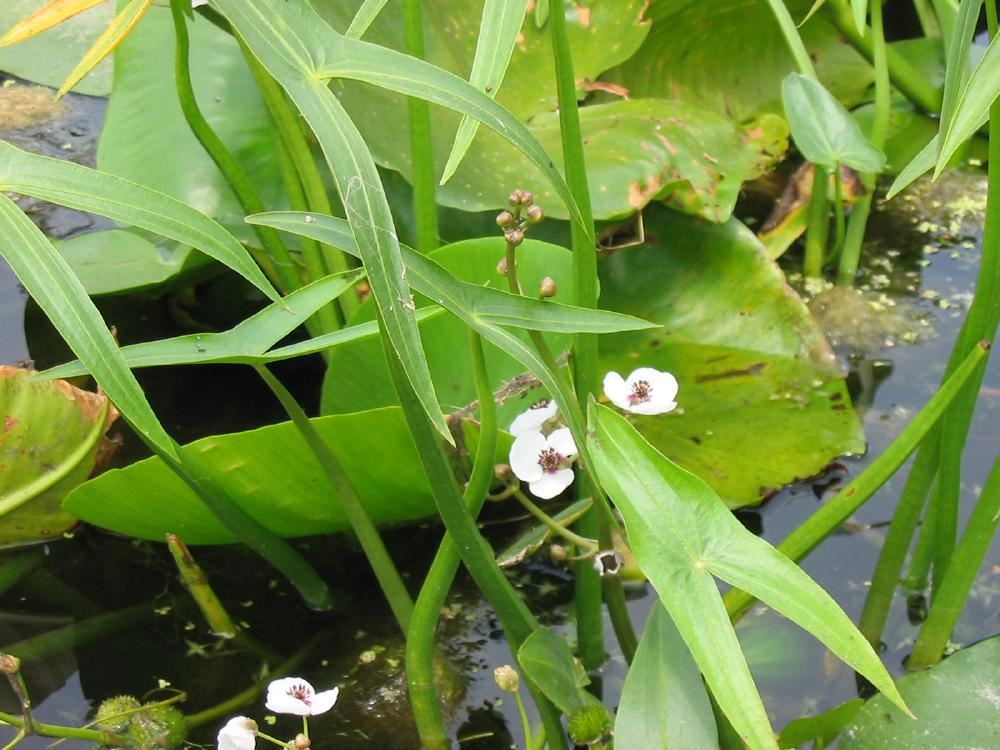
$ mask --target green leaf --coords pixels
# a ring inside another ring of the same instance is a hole
[[[67,240],[54,241],[55,245],[91,297],[140,291],[160,286],[169,280],[190,274],[209,263],[208,257],[193,250],[190,246],[172,242],[156,244],[141,233],[131,230],[113,229],[82,234]]]
[[[581,708],[601,703],[583,688],[591,682],[581,665],[576,661],[566,640],[547,628],[538,628],[524,641],[517,653],[518,662],[529,679],[535,683],[546,697],[564,713],[570,715]]]
[[[242,222],[245,212],[216,166],[191,131],[180,109],[174,75],[174,52],[175,40],[170,9],[154,5],[114,54],[114,91],[109,99],[98,147],[97,168],[174,197],[216,219],[232,232],[248,229]],[[259,93],[235,38],[197,14],[189,25],[191,75],[200,110],[251,179],[265,206],[276,209],[286,207],[279,165],[275,152],[275,135]]]
[[[660,603],[655,603],[651,611],[631,667],[626,677],[616,718],[614,734],[616,742],[621,747],[648,750],[715,750],[718,746],[718,732],[710,701],[697,667],[666,610]]]
[[[287,538],[351,530],[338,498],[331,495],[324,473],[290,421],[246,432],[212,436],[187,445],[183,449],[197,458],[199,466],[252,518],[273,533]],[[162,541],[164,532],[176,533],[189,544],[225,544],[237,541],[231,533],[160,459],[153,457],[119,470],[111,470],[77,488],[64,502],[64,509],[89,523],[137,538]],[[434,515],[435,505],[400,409],[393,408],[311,419],[344,468],[368,513],[377,524],[408,522]]]
[[[1000,44],[995,36],[991,41],[985,53],[968,78],[955,105],[953,116],[947,121],[947,128],[942,122],[941,139],[935,169],[935,178],[947,164],[957,149],[980,128],[982,123],[988,118],[990,108],[1000,93]]]
[[[997,743],[997,697],[1000,693],[1000,638],[994,637],[959,651],[932,668],[904,676],[898,683],[901,692],[918,719],[909,718],[881,694],[870,699],[842,734],[837,747],[843,750],[880,750],[891,747],[913,750],[941,750],[945,748],[994,748]]]
[[[553,532],[547,525],[539,524],[520,536],[496,556],[498,567],[505,568],[516,566],[533,554],[552,536]],[[565,526],[569,526],[586,512],[594,502],[589,498],[584,498],[576,501],[558,513],[552,515],[552,519]],[[510,444],[514,441],[503,431],[500,436],[505,438],[498,447],[497,455],[506,456],[509,452]]]
[[[273,300],[278,300],[279,296],[245,249],[216,222],[179,201],[130,181],[69,162],[29,153],[0,141],[0,189],[44,199],[60,205],[101,215],[195,247],[237,272]]]
[[[374,336],[378,329],[372,325],[362,332],[349,328],[286,347],[278,355],[266,351],[304,322],[318,309],[347,290],[363,277],[363,272],[354,271],[346,274],[325,277],[297,290],[282,300],[267,307],[225,332],[192,334],[131,345],[121,348],[121,354],[130,368],[186,364],[228,363],[261,364],[299,354],[312,353],[330,347],[331,343],[355,340],[359,336]],[[47,378],[63,378],[86,374],[86,368],[81,362],[72,362],[46,370],[41,376]],[[289,355],[288,349],[296,354]]]
[[[602,79],[624,86],[633,98],[663,98],[695,104],[742,123],[766,113],[782,115],[781,84],[786,75],[798,69],[775,16],[763,0],[653,0],[648,12],[653,27],[641,48],[618,67],[607,72]],[[800,33],[820,80],[836,98],[849,107],[862,101],[874,79],[871,66],[821,14],[801,25]],[[795,18],[803,18],[812,4],[812,0],[784,0]],[[746,44],[753,44],[753,64],[747,64]]]
[[[348,28],[345,33],[345,36],[352,39],[360,39],[365,33],[387,4],[388,0],[365,0],[357,11]]]
[[[494,98],[503,80],[524,19],[527,0],[485,0],[476,51],[469,80],[470,84]],[[454,142],[441,178],[442,185],[452,177],[468,150],[478,130],[479,122],[464,116],[454,137]]]
[[[795,142],[802,154],[811,162],[829,168],[842,164],[862,172],[878,172],[885,163],[885,155],[869,142],[849,113],[818,81],[793,72],[783,81],[782,92],[785,112]]]
[[[683,411],[667,418],[634,416],[634,425],[657,449],[710,484],[732,508],[756,503],[786,484],[819,473],[838,455],[865,451],[864,436],[833,354],[804,303],[786,287],[784,276],[751,232],[735,219],[720,226],[662,209],[645,212],[647,244],[615,253],[600,264],[602,306],[662,324],[662,329],[603,336],[600,343],[601,372],[613,370],[625,375],[642,365],[672,372],[681,384],[678,399]]]
[[[851,7],[856,29],[861,36],[864,36],[867,28],[868,0],[851,0]]]
[[[760,600],[803,627],[897,704],[906,709],[893,682],[876,653],[833,599],[794,563],[743,527],[706,483],[671,463],[642,437],[629,422],[610,409],[591,402],[590,423],[595,431],[588,439],[598,475],[623,516],[630,543],[642,569],[659,594],[726,716],[753,748],[773,748],[777,745],[722,602],[713,575],[739,588],[750,587]]]
[[[947,133],[953,120],[960,95],[970,76],[970,60],[969,55],[982,5],[982,0],[964,0],[961,4],[951,37],[948,43],[947,60],[939,121],[939,132]],[[939,146],[943,145],[943,139],[938,142]]]
[[[76,524],[76,519],[61,510],[60,503],[67,493],[86,478],[94,466],[100,441],[116,416],[110,409],[110,403],[104,396],[79,390],[65,382],[44,383],[33,380],[28,370],[0,366],[0,455],[4,456],[0,471],[0,546],[51,539]]]
[[[104,2],[99,5],[64,22],[40,35],[8,47],[0,48],[0,69],[9,74],[53,88],[58,87],[101,33],[108,27],[114,15],[114,3]],[[51,0],[6,0],[0,4],[0,31],[5,31]],[[111,90],[111,61],[106,59],[76,86],[75,92],[95,96],[106,96]]]
[[[820,748],[829,746],[849,722],[853,720],[864,703],[863,699],[857,698],[845,702],[819,714],[794,720],[788,723],[782,731],[778,739],[780,747],[789,750],[800,747],[810,741],[817,741]]]
[[[74,352],[87,367],[126,420],[150,442],[166,454],[176,458],[175,445],[157,419],[100,315],[78,280],[44,235],[10,199],[0,193],[0,254],[8,263],[21,282]]]
[[[935,135],[900,172],[890,187],[886,199],[891,199],[917,179],[935,166],[936,155],[938,148],[939,136]]]

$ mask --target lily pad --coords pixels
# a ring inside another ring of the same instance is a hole
[[[251,236],[242,219],[245,214],[222,175],[191,132],[180,109],[174,79],[174,40],[170,8],[153,6],[114,54],[114,91],[109,100],[97,156],[98,168],[175,197],[220,221],[242,238]],[[281,208],[282,183],[267,113],[235,39],[198,14],[190,25],[192,79],[199,106],[211,126],[222,139],[254,183],[266,207]]]
[[[204,254],[192,251],[192,247],[171,242],[156,244],[137,231],[116,229],[89,233],[56,243],[57,248],[70,265],[91,297],[145,289],[157,286],[185,271],[205,266],[212,261]]]
[[[321,469],[289,421],[250,431],[212,436],[187,445],[186,450],[192,451],[223,488],[248,514],[271,531],[287,538],[349,530],[350,526]],[[162,541],[166,532],[177,534],[189,544],[224,544],[238,541],[159,458],[153,457],[121,469],[109,471],[77,488],[65,501],[63,508],[89,523],[134,537]],[[435,505],[399,407],[313,419],[314,425],[344,467],[372,519],[379,524],[411,521],[434,515]]]
[[[1000,709],[1000,637],[994,637],[957,652],[933,668],[905,676],[897,682],[900,692],[917,718],[912,720],[879,694],[862,707],[857,717],[842,733],[838,746],[842,750],[873,750],[885,748],[906,748],[910,750],[971,750],[1000,747],[1000,723],[996,720]]]
[[[653,200],[665,200],[678,209],[721,222],[729,217],[742,183],[765,172],[787,149],[787,131],[781,118],[769,116],[739,128],[727,117],[693,104],[663,99],[597,102],[581,108],[580,115],[594,214],[600,220],[628,215]],[[482,127],[457,173],[437,191],[438,202],[467,211],[504,207],[511,188],[531,189],[548,214],[565,219],[565,209],[533,165],[495,133]],[[539,30],[528,14],[497,99],[525,121],[557,165],[563,161],[547,27]],[[566,6],[577,79],[588,89],[603,70],[627,58],[644,38],[649,25],[643,20],[643,4],[632,0]],[[348,81],[336,81],[331,85],[361,129],[378,162],[410,177],[409,140],[399,130],[407,121],[406,100],[397,94]],[[442,14],[439,23],[427,18],[427,60],[465,77],[471,65],[481,4],[464,1],[434,4],[429,15]],[[434,107],[432,127],[436,173],[441,173],[451,150],[459,116]],[[401,50],[401,25],[396,12],[387,7],[367,38]],[[338,2],[319,3],[337,27],[346,25],[349,15]]]
[[[0,365],[0,547],[55,538],[76,524],[76,518],[63,511],[59,505],[67,493],[86,478],[93,469],[103,436],[117,415],[104,396],[80,390],[65,381],[36,381],[31,379],[32,371]]]
[[[647,244],[618,252],[601,265],[602,306],[665,325],[660,329],[601,337],[601,368],[626,374],[640,365],[673,372],[680,383],[679,412],[657,417],[633,416],[635,427],[666,456],[708,482],[732,508],[757,503],[787,483],[819,473],[835,456],[865,451],[863,434],[832,352],[800,298],[785,283],[783,275],[751,232],[736,219],[720,226],[665,210],[649,211],[645,220]]]
[[[111,0],[106,0],[95,7],[76,16],[34,38],[0,49],[0,71],[37,83],[55,88],[59,86],[74,68],[92,44],[111,22],[114,15],[115,3]],[[5,0],[0,6],[0,34],[11,27],[51,0]],[[111,60],[107,58],[73,88],[76,93],[104,96],[111,92]]]
[[[653,27],[639,51],[603,77],[628,89],[633,97],[666,97],[687,101],[743,122],[765,113],[781,114],[781,83],[784,77],[797,69],[767,0],[652,0],[648,13]],[[819,13],[799,29],[821,82],[847,107],[860,102],[873,79],[872,68]],[[814,0],[789,0],[788,5],[794,19],[804,18]]]

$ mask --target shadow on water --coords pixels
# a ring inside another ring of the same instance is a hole
[[[81,528],[72,539],[45,546],[46,562],[0,599],[0,638],[5,647],[57,628],[142,604],[115,632],[78,640],[28,663],[26,673],[41,721],[80,724],[102,699],[121,693],[160,695],[171,688],[187,691],[186,714],[202,711],[262,678],[263,659],[212,637],[194,609],[164,548]],[[986,183],[980,174],[953,174],[931,192],[925,185],[876,213],[859,283],[862,304],[883,322],[857,337],[857,310],[822,316],[849,371],[849,383],[869,441],[868,456],[836,461],[822,477],[786,488],[759,509],[739,512],[744,524],[773,542],[780,540],[879,454],[934,392],[971,293],[979,251],[979,215]],[[342,696],[334,712],[316,720],[312,731],[318,745],[405,750],[417,747],[406,701],[402,641],[359,552],[349,540],[335,537],[298,543],[334,588],[339,606],[327,615],[307,611],[282,579],[241,548],[197,548],[195,553],[235,619],[265,648],[285,658],[319,634],[320,640],[300,671],[319,688],[340,684]],[[449,715],[464,748],[505,748],[518,739],[516,715],[492,682],[492,669],[511,660],[497,622],[463,576],[443,615],[440,639]],[[738,629],[775,725],[856,696],[855,676],[799,630],[760,607]],[[184,443],[210,433],[236,431],[283,419],[267,391],[242,368],[220,366],[142,371],[139,378],[171,433]],[[98,303],[124,344],[174,332],[179,324],[226,328],[260,302],[231,279],[221,277],[198,286],[194,303],[178,296],[105,298]],[[854,518],[804,561],[804,568],[856,618],[904,476],[894,478]],[[21,320],[30,331],[30,355],[42,367],[64,360],[68,353],[36,307],[28,305],[6,266],[0,266],[0,364],[29,358]],[[22,146],[91,163],[103,104],[98,100],[71,96],[64,117],[0,136]],[[1000,405],[1000,367],[995,359],[984,380],[979,409],[966,454],[963,508],[967,514],[1000,444],[991,424]],[[511,572],[514,581],[548,625],[567,620],[572,596],[563,570],[540,559]],[[994,632],[1000,580],[996,544],[979,576],[955,637],[967,643]],[[441,534],[438,528],[427,525],[389,532],[386,540],[411,583],[419,581]],[[35,202],[23,205],[50,236],[65,237],[99,227],[93,218]],[[900,598],[892,610],[885,636],[887,664],[897,675],[916,631]],[[311,410],[321,373],[320,363],[305,361],[278,370]],[[613,655],[599,678],[605,698],[614,705],[626,670],[620,655]],[[499,546],[519,528],[506,507],[490,507],[487,520]],[[654,600],[647,586],[629,591],[634,620],[642,622]],[[191,741],[210,744],[221,719],[194,731]],[[131,440],[117,461],[123,463],[143,454]],[[24,744],[30,750],[50,744],[35,737]],[[262,700],[244,710],[262,718]],[[1,693],[0,706],[12,711],[11,695]],[[296,730],[282,718],[273,733]],[[830,301],[815,289],[817,309]]]

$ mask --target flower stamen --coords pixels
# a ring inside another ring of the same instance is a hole
[[[630,404],[645,403],[651,400],[653,391],[652,387],[647,380],[638,380],[632,384],[631,392],[627,397]]]
[[[546,448],[539,452],[538,457],[538,463],[545,472],[550,473],[554,473],[560,469],[564,456],[553,448]]]

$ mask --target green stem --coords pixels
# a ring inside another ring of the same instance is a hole
[[[841,168],[839,164],[835,164],[833,172],[834,182],[834,206],[835,224],[834,247],[833,255],[838,258],[841,254],[846,235],[846,225],[843,196]]]
[[[597,260],[592,212],[576,89],[576,79],[564,12],[561,6],[550,14],[549,21],[557,86],[562,150],[567,182],[587,225],[583,227],[576,222],[571,222],[571,240],[575,294],[574,304],[586,308],[596,308],[598,303]],[[598,668],[606,658],[601,614],[602,594],[601,578],[589,564],[581,562],[574,565],[577,639],[579,655],[587,670]],[[578,404],[584,409],[589,395],[597,393],[597,336],[593,334],[575,334],[572,351],[574,388]],[[578,527],[599,535],[601,503],[596,503],[579,522]],[[587,474],[577,468],[577,493],[582,496],[593,493],[593,488]]]
[[[828,192],[829,175],[825,168],[819,165],[814,165],[814,172],[809,209],[809,222],[805,245],[804,264],[804,273],[807,278],[821,278],[828,243],[830,222]]]
[[[185,723],[188,729],[193,729],[216,719],[230,715],[235,711],[253,700],[266,690],[267,681],[258,681],[233,697],[202,711],[185,717]],[[322,635],[315,636],[289,658],[268,673],[268,679],[275,679],[289,674],[297,670],[312,654],[320,642]]]
[[[180,106],[189,127],[229,184],[245,212],[251,214],[263,212],[264,207],[251,182],[239,163],[211,127],[198,106],[190,75],[189,62],[189,40],[183,0],[171,0],[171,9],[175,34],[175,80]],[[269,263],[263,268],[280,287],[287,293],[302,286],[293,261],[278,232],[271,228],[255,225],[254,230],[263,246],[270,253]]]
[[[378,582],[401,629],[406,632],[412,615],[413,603],[399,573],[386,548],[377,528],[369,516],[342,466],[293,396],[265,365],[254,365],[255,369],[279,401],[326,476],[370,564]]]
[[[593,540],[585,538],[573,532],[549,516],[534,503],[520,490],[520,489],[516,488],[512,494],[518,501],[534,518],[540,522],[556,535],[578,547],[586,554],[596,553],[598,549],[597,545]]]
[[[493,551],[480,533],[475,520],[460,494],[447,457],[441,444],[395,353],[384,335],[382,341],[387,365],[440,515],[449,533],[455,540],[462,560],[477,586],[495,610],[503,626],[509,644],[515,654],[527,637],[540,625],[496,564]],[[526,681],[533,695],[553,750],[566,750],[566,742],[558,711],[530,681]]]
[[[410,134],[410,150],[412,174],[414,216],[416,227],[416,249],[424,254],[438,246],[438,226],[433,151],[429,105],[425,100],[414,97],[408,97],[408,107]],[[424,33],[421,10],[421,0],[403,0],[403,14],[405,47],[408,54],[419,59],[424,58]]]
[[[994,341],[1000,319],[1000,100],[991,105],[989,123],[989,153],[987,205],[982,244],[982,254],[973,301],[959,334],[948,365],[949,369],[976,340]],[[980,382],[971,385],[946,416],[942,427],[941,464],[933,500],[936,514],[934,576],[936,582],[945,576],[957,534],[958,499],[960,493],[961,457],[976,406]],[[992,40],[998,34],[995,3],[987,3],[987,19]]]
[[[295,167],[309,210],[324,215],[334,215],[334,209],[304,131],[300,118],[277,83],[242,41],[238,38],[249,69],[282,142]],[[314,246],[303,245],[303,259],[309,272],[312,281],[329,273],[340,273],[351,269],[352,265],[343,251],[330,245],[319,243],[319,253],[314,250]],[[352,291],[337,299],[343,320],[348,320],[361,304]]]
[[[947,572],[941,578],[928,618],[924,623],[906,666],[915,670],[931,666],[940,660],[962,611],[978,571],[989,549],[1000,519],[1000,459],[997,458],[970,517]]]
[[[122,747],[127,744],[127,739],[111,732],[55,725],[38,722],[33,720],[31,724],[32,734],[53,738],[78,740],[95,743],[99,746],[107,746]],[[0,711],[0,722],[22,729],[24,725],[23,718]]]
[[[871,40],[875,75],[875,90],[874,117],[869,139],[876,148],[882,149],[885,145],[891,113],[891,85],[887,49],[884,34],[881,2],[875,1],[869,3],[871,26],[868,36]],[[871,210],[876,184],[875,175],[863,175],[862,181],[868,193],[853,206],[838,266],[837,284],[843,286],[853,286],[857,272],[867,223]],[[837,204],[842,211],[842,201],[838,200]],[[839,169],[835,177],[839,177]]]
[[[520,694],[520,689],[513,694],[516,706],[521,722],[525,746],[527,748],[532,746],[532,740],[533,740],[530,722],[523,701]]]
[[[873,646],[878,647],[906,557],[932,482],[937,464],[937,449],[939,444],[936,427],[930,431],[917,452],[886,535],[865,601],[858,628]]]
[[[932,501],[928,505],[912,555],[909,568],[903,584],[904,590],[910,594],[923,594],[929,586],[930,578],[934,562],[936,542],[937,508]],[[939,452],[934,458],[940,459]],[[934,481],[935,476],[930,479]]]
[[[774,15],[801,74],[811,78],[818,79],[807,50],[798,31],[797,26],[783,0],[767,0],[771,10]]]
[[[893,48],[887,48],[886,59],[889,76],[892,83],[900,92],[919,108],[928,113],[940,113],[941,103],[941,93],[920,70],[915,67]],[[826,18],[830,21],[845,40],[870,62],[874,64],[876,57],[876,43],[870,30],[863,35],[859,34],[855,25],[851,9],[845,0],[828,0],[822,10]]]
[[[167,533],[166,537],[167,545],[177,567],[183,582],[208,623],[213,634],[225,638],[233,638],[238,630],[231,618],[212,588],[203,570],[194,559],[185,543],[176,535]]]
[[[808,518],[776,547],[793,562],[803,559],[824,539],[836,530],[894,474],[925,437],[969,379],[984,366],[988,347],[984,344],[973,350],[952,377],[948,379],[892,444],[859,475],[834,497]],[[732,589],[723,596],[729,615],[735,620],[753,604],[754,598],[742,590]]]
[[[451,746],[435,688],[434,673],[434,638],[438,621],[460,563],[459,551],[451,534],[446,532],[418,595],[406,640],[406,672],[412,709],[422,747],[426,750],[450,750]],[[472,367],[479,401],[480,433],[473,468],[462,499],[473,517],[477,517],[492,483],[497,440],[496,406],[488,377],[482,340],[478,333],[469,329],[472,358]]]

